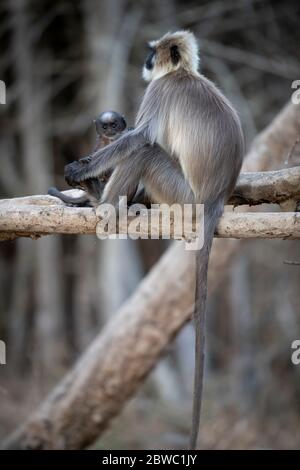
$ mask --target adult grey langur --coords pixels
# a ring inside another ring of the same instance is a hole
[[[81,166],[74,162],[65,168],[66,181],[79,183],[90,177],[95,177],[111,167],[115,168],[100,201],[117,205],[119,196],[128,194],[131,188],[140,181],[153,202],[160,203],[204,203],[204,247],[196,253],[196,284],[194,318],[196,336],[193,419],[190,448],[196,447],[200,418],[203,385],[205,313],[207,292],[207,274],[209,255],[216,225],[223,211],[224,205],[234,188],[241,167],[244,149],[244,140],[239,117],[230,103],[212,82],[198,72],[199,59],[197,43],[193,33],[186,31],[165,34],[161,39],[149,43],[150,52],[146,60],[143,71],[144,78],[150,82],[146,90],[137,115],[135,129],[122,136],[118,141],[97,152],[87,165]]]
[[[67,204],[77,206],[86,206],[95,205],[100,202],[104,188],[112,173],[111,168],[98,177],[88,179],[75,186],[85,191],[84,195],[77,197],[71,197],[65,194],[54,187],[48,188],[48,194],[57,197]],[[120,137],[125,130],[127,125],[124,117],[120,113],[113,111],[105,111],[96,117],[93,121],[95,125],[97,135],[96,142],[94,146],[93,153],[97,152],[97,150],[101,149],[113,142]],[[80,165],[91,161],[92,155],[79,160]]]

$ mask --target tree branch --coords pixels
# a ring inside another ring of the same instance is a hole
[[[52,207],[50,211],[48,206],[22,205],[18,208],[10,208],[0,209],[0,239],[7,240],[22,236],[36,238],[42,235],[53,234],[95,234],[97,222],[99,222],[94,210],[89,208],[74,208],[58,206]],[[233,212],[225,212],[218,225],[215,236],[222,238],[273,238],[300,239],[300,213],[294,212],[273,213]],[[145,238],[150,238],[153,230],[161,238],[163,233],[167,233],[168,225],[161,222],[159,226],[151,225],[151,217],[157,219],[155,210],[148,210],[146,223],[141,225],[135,232],[131,230],[130,235],[139,235]],[[195,233],[192,227],[174,235],[174,219],[171,214],[170,238],[194,239]],[[128,231],[128,224],[120,226],[116,233],[126,235]],[[105,230],[97,230],[98,235],[105,235]],[[134,218],[130,218],[127,222],[132,225]]]
[[[24,236],[36,238],[42,235],[59,233],[64,234],[95,234],[98,220],[94,210],[90,208],[73,208],[65,206],[59,199],[44,195],[4,200],[0,201],[0,240],[13,239],[19,236]],[[300,166],[277,171],[245,173],[240,175],[234,194],[229,203],[236,205],[242,204],[255,205],[262,203],[281,203],[289,200],[300,201]],[[235,213],[225,212],[219,224],[215,235],[222,238],[299,238],[299,216],[294,213]],[[139,234],[147,238],[150,234],[151,226],[149,222],[146,227],[140,227]],[[128,230],[128,226],[119,227],[118,234],[126,234]],[[182,234],[182,238],[189,238],[193,233],[192,229]],[[65,192],[72,195],[78,195],[78,190],[71,190]],[[155,227],[161,237],[163,226]],[[149,211],[147,215],[150,222],[152,216],[155,212]],[[172,220],[171,225],[171,237],[174,237]]]
[[[264,203],[275,203],[279,204],[288,200],[292,199],[296,201],[300,200],[300,166],[274,171],[250,172],[245,172],[240,175],[233,195],[230,199],[229,203],[235,205],[240,205],[244,204],[249,205],[256,205]]]

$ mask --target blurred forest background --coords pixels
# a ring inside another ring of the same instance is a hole
[[[202,72],[217,83],[236,106],[242,118],[248,147],[256,134],[266,126],[290,98],[292,81],[300,78],[300,18],[298,1],[245,0],[209,1],[149,0],[0,0],[0,78],[7,84],[7,105],[0,105],[0,198],[45,193],[52,184],[66,190],[63,174],[65,164],[89,153],[95,137],[92,120],[101,111],[111,109],[124,113],[130,126],[134,124],[134,116],[145,86],[140,75],[146,52],[146,42],[170,30],[189,28],[199,37]],[[167,241],[100,241],[90,236],[53,236],[34,241],[25,239],[0,243],[0,337],[7,343],[7,365],[0,366],[0,438],[7,435],[30,414],[130,294],[166,248]],[[226,271],[222,282],[210,296],[208,318],[208,349],[201,446],[205,448],[300,448],[300,368],[291,364],[291,342],[300,337],[300,267],[284,264],[284,260],[300,260],[300,242],[274,240],[258,241],[244,241],[242,249]],[[102,439],[94,445],[98,448],[182,448],[190,425],[194,343],[192,326],[188,324],[173,343],[168,353]]]

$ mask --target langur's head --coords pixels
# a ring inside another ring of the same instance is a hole
[[[143,70],[143,76],[146,81],[151,81],[161,77],[169,73],[177,70],[181,68],[187,71],[187,72],[197,74],[199,62],[198,47],[196,39],[193,33],[184,30],[173,33],[168,33],[158,40],[149,42],[150,52],[146,59]]]
[[[105,111],[98,116],[94,121],[96,127],[96,131],[98,135],[102,136],[103,135],[107,137],[113,137],[118,134],[124,131],[126,127],[126,122],[123,116],[117,112],[113,111]]]

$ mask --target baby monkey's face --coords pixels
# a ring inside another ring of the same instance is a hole
[[[123,116],[117,112],[111,111],[106,111],[98,116],[95,120],[96,131],[98,135],[107,137],[112,138],[121,133],[126,129],[126,122]]]

